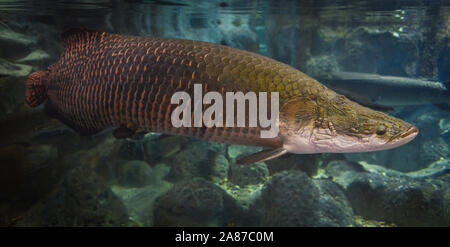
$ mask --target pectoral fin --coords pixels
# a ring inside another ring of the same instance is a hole
[[[254,154],[241,158],[236,161],[237,164],[247,164],[269,160],[275,158],[284,154],[288,152],[282,147],[279,148],[273,149],[266,149]]]

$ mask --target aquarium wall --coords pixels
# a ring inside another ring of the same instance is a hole
[[[58,60],[62,51],[61,33],[71,28],[86,28],[127,35],[165,37],[206,41],[255,52],[287,64],[314,78],[332,71],[357,72],[421,79],[443,83],[450,80],[450,50],[449,43],[450,3],[444,0],[364,1],[233,1],[185,1],[179,0],[157,1],[9,1],[0,1],[0,225],[5,226],[450,226],[450,175],[450,131],[449,97],[439,102],[425,104],[396,106],[388,113],[418,126],[419,135],[408,144],[391,150],[361,153],[288,154],[273,160],[245,165],[235,164],[239,157],[261,151],[261,147],[232,145],[175,135],[149,133],[139,138],[117,139],[107,130],[93,136],[82,136],[46,113],[44,107],[30,108],[25,102],[26,79],[32,72],[45,69]]]

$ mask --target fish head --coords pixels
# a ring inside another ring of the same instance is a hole
[[[407,122],[382,112],[370,109],[350,100],[343,96],[332,92],[321,98],[313,97],[296,98],[284,104],[280,111],[280,134],[283,141],[283,147],[288,151],[294,153],[342,153],[375,151],[389,149],[397,147],[407,143],[414,139],[418,133],[418,129],[413,125]]]

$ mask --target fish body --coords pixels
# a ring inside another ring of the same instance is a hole
[[[450,103],[450,90],[444,83],[411,78],[392,76],[384,76],[376,74],[351,72],[327,72],[323,74],[315,76],[327,86],[339,93],[355,99],[370,103],[393,107],[398,106],[413,105]]]
[[[37,71],[30,75],[27,82],[27,101],[30,106],[36,106],[44,102],[49,113],[82,134],[89,135],[107,128],[125,129],[127,134],[139,132],[158,132],[191,136],[209,140],[233,144],[263,146],[272,148],[245,160],[252,162],[269,159],[287,153],[352,152],[378,150],[395,147],[412,140],[417,133],[417,129],[410,124],[386,114],[366,108],[329,89],[314,79],[290,66],[258,54],[217,44],[188,40],[120,35],[96,31],[73,29],[62,35],[64,49],[59,60],[44,71]],[[171,103],[171,98],[175,92],[183,91],[193,95],[194,84],[201,84],[204,92],[218,91],[224,98],[226,92],[279,92],[279,134],[272,138],[261,138],[261,127],[174,127],[171,122],[171,113],[177,106]]]

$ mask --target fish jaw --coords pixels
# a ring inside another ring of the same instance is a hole
[[[309,131],[302,131],[296,134],[292,134],[286,135],[282,134],[283,146],[284,149],[291,153],[301,154],[324,153],[342,153],[365,152],[385,150],[395,148],[403,145],[413,140],[418,135],[418,129],[414,126],[412,126],[393,140],[387,141],[374,135],[364,138],[360,138],[352,136],[342,135],[337,134],[325,129],[312,129]]]
[[[419,132],[418,128],[412,125],[410,127],[396,138],[393,140],[389,141],[384,144],[385,148],[379,150],[389,149],[401,146],[411,141],[417,136]]]

